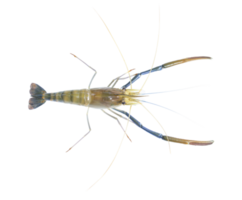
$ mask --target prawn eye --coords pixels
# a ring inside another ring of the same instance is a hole
[[[125,100],[122,100],[122,105],[125,105]]]

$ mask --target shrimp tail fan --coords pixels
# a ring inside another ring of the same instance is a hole
[[[27,109],[27,110],[32,111],[39,109],[39,108],[44,106],[47,103],[45,99],[45,93],[48,92],[45,88],[38,83],[36,82],[31,82],[30,84],[29,82],[28,92]]]

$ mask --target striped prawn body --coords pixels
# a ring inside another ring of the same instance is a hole
[[[125,103],[125,90],[119,89],[121,88],[99,87],[94,87],[92,88],[68,89],[50,92],[45,92],[47,93],[43,94],[43,98],[48,102],[52,102],[83,107],[87,108],[88,107],[94,109],[101,109],[105,108],[122,107]]]
[[[75,57],[88,67],[95,72],[89,84],[88,89],[74,90],[65,91],[54,93],[47,93],[43,88],[32,82],[30,92],[32,98],[30,98],[28,108],[31,110],[35,109],[44,104],[46,100],[65,103],[69,104],[73,104],[87,107],[87,111],[86,114],[89,131],[78,140],[72,147],[67,150],[67,152],[70,150],[91,132],[91,128],[88,116],[89,108],[94,108],[102,110],[106,114],[117,121],[122,129],[125,135],[130,139],[119,121],[119,118],[123,118],[129,122],[131,122],[143,130],[156,137],[165,141],[189,145],[204,146],[213,144],[214,140],[202,141],[182,139],[173,137],[167,135],[164,129],[160,124],[156,118],[149,112],[141,102],[143,101],[137,97],[142,97],[146,94],[139,94],[142,88],[138,90],[132,89],[132,85],[135,82],[141,77],[145,75],[149,75],[143,85],[144,86],[150,74],[161,71],[163,69],[169,68],[180,64],[192,61],[204,59],[212,59],[206,56],[192,57],[182,59],[166,63],[162,65],[153,68],[156,55],[155,52],[154,60],[151,68],[145,71],[132,75],[133,76],[132,80],[129,72],[133,70],[129,70],[121,52],[117,44],[108,28],[100,16],[99,17],[103,22],[107,29],[120,53],[127,68],[126,74],[129,73],[129,82],[124,85],[120,88],[113,88],[119,80],[124,74],[113,80],[107,87],[97,88],[91,88],[91,84],[97,72],[96,70],[87,64],[79,58],[73,54],[71,54]],[[153,117],[159,124],[165,134],[160,133],[147,128],[131,115],[131,111],[132,105],[136,104],[141,104]],[[129,113],[125,111],[116,108],[122,105],[127,105],[131,107]],[[96,181],[91,187],[102,178],[109,168],[108,168],[101,178]],[[159,39],[159,33],[157,42],[156,51],[157,52],[158,43]],[[109,167],[111,166],[115,158],[114,158]],[[107,113],[106,111],[113,113],[111,114]],[[131,89],[127,89],[130,85]]]

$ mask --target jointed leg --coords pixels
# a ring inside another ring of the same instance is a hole
[[[129,79],[129,78],[124,71],[123,73],[111,79],[106,85],[108,87],[117,87],[117,86],[120,82],[121,81],[125,81]]]
[[[118,117],[116,115],[118,114],[116,113],[111,109],[107,110],[103,110],[100,112],[104,115],[105,115],[111,119],[114,120],[117,125],[122,132],[122,133],[125,132],[125,127]],[[129,133],[127,131],[126,135],[126,139],[127,139],[129,143],[134,143],[134,141],[131,137]],[[123,119],[123,114],[122,117],[121,119]],[[127,121],[127,119],[124,120]]]
[[[147,74],[161,72],[167,69],[175,67],[192,62],[207,60],[209,60],[211,61],[215,59],[211,56],[188,56],[188,57],[176,59],[177,60],[171,60],[167,62],[157,65],[151,69],[148,69],[137,72],[130,80],[120,86],[120,88],[125,89],[129,87],[131,83],[134,84],[136,83],[144,77],[142,76],[147,76]]]
[[[88,69],[92,72],[92,74],[89,79],[87,83],[87,87],[92,87],[97,77],[99,72],[95,67],[91,65],[86,61],[84,60],[79,56],[71,52],[68,52],[68,55],[72,56],[74,58],[82,64]]]
[[[86,126],[87,127],[87,131],[80,136],[82,137],[80,137],[71,145],[62,153],[65,154],[66,154],[70,152],[76,147],[84,140],[93,132],[92,121],[91,123],[91,118],[90,113],[91,115],[91,109],[87,108],[86,109],[84,114]]]
[[[170,142],[178,144],[186,145],[191,146],[211,146],[215,144],[216,142],[217,141],[213,139],[207,140],[201,140],[191,139],[181,138],[174,136],[168,135],[168,136],[163,133],[150,128],[147,126],[141,121],[136,117],[128,112],[128,111],[120,109],[116,109],[114,108],[112,109],[118,113],[120,113],[125,116],[128,116],[130,120],[127,121],[132,121],[132,124],[137,128],[145,132],[149,135],[155,138],[165,142]]]
[[[161,130],[162,132],[163,133],[168,136],[168,132],[165,127],[155,114],[148,108],[148,106],[143,103],[140,103],[140,107],[153,119]],[[169,141],[167,144],[168,155],[173,155],[173,152],[172,145]]]

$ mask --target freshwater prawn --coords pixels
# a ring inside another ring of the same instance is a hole
[[[28,108],[31,110],[35,109],[42,105],[47,101],[52,101],[78,105],[87,107],[86,117],[89,131],[67,150],[67,152],[69,151],[91,132],[91,128],[88,115],[90,108],[100,109],[106,114],[117,121],[123,131],[125,136],[131,141],[131,140],[127,134],[127,127],[129,122],[131,122],[152,135],[163,140],[170,142],[202,146],[211,145],[214,141],[212,140],[202,141],[183,139],[172,137],[167,135],[164,129],[159,122],[142,103],[142,97],[147,96],[141,93],[142,88],[146,83],[151,73],[158,72],[162,70],[173,66],[192,61],[204,59],[212,59],[209,57],[203,56],[191,57],[170,62],[154,67],[154,63],[158,46],[159,37],[159,30],[158,34],[157,44],[155,54],[151,68],[145,71],[135,74],[131,76],[130,73],[133,70],[129,70],[125,60],[113,36],[105,23],[98,13],[97,13],[107,29],[120,53],[127,69],[126,73],[112,80],[110,84],[106,87],[95,88],[91,88],[91,84],[97,73],[95,69],[73,54],[71,54],[85,65],[95,72],[94,73],[87,89],[63,91],[55,93],[47,93],[43,88],[33,82],[30,87],[30,93],[32,98],[30,98]],[[131,115],[131,109],[133,105],[141,105],[150,113],[159,124],[163,130],[163,134],[147,128],[140,123],[135,117]],[[133,89],[132,85],[144,75],[148,75],[141,89]],[[115,88],[116,83],[120,80],[126,78],[121,78],[126,74],[128,74],[129,81],[120,88]],[[105,172],[91,187],[103,177],[112,164],[117,155],[122,143],[122,141],[113,160]],[[125,130],[119,121],[119,117],[128,121],[126,128]],[[122,106],[130,106],[129,112],[118,109]],[[160,31],[160,21],[159,23],[159,29]],[[132,87],[129,90],[128,87]]]

